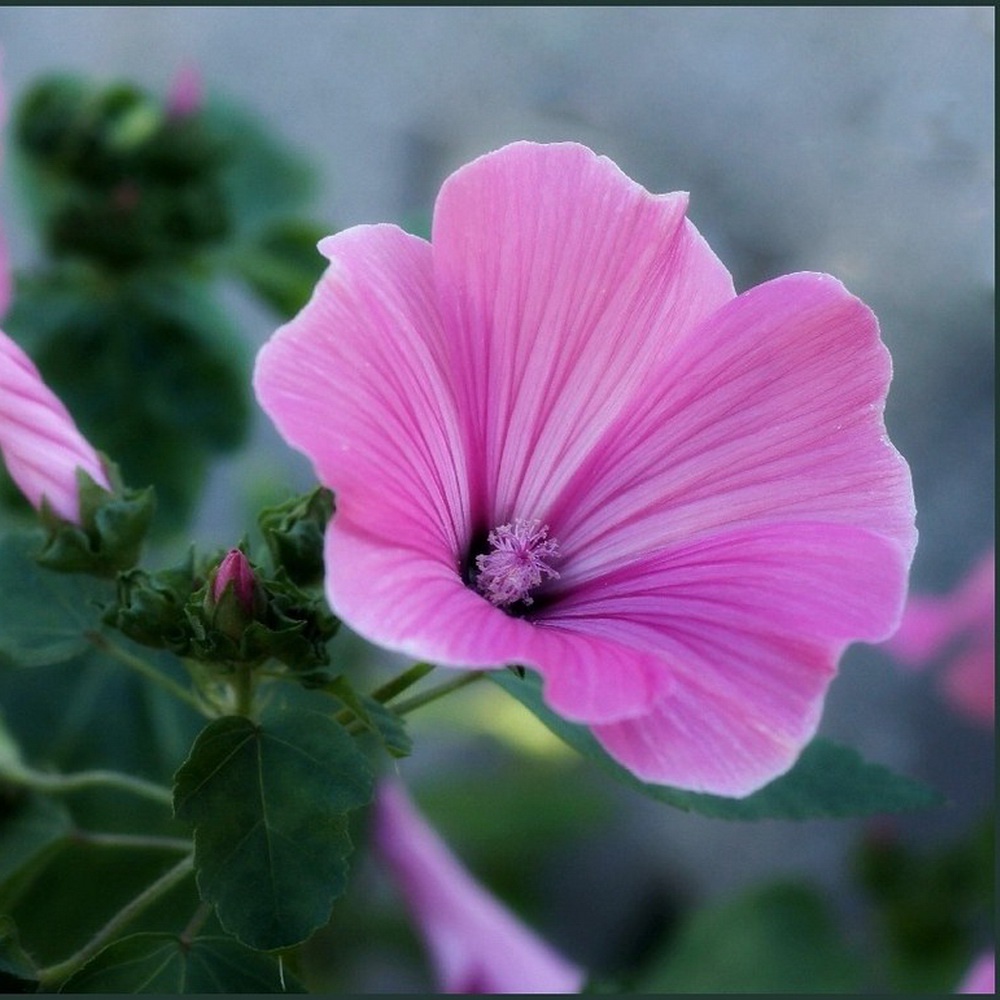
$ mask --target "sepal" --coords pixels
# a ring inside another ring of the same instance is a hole
[[[80,526],[67,521],[54,512],[43,499],[40,520],[48,533],[45,543],[37,558],[39,563],[46,568],[66,572],[79,572],[102,576],[110,576],[134,566],[138,561],[142,546],[152,524],[156,502],[152,487],[134,491],[124,487],[113,465],[104,459],[114,491],[107,491],[82,469],[77,470],[80,510]]]

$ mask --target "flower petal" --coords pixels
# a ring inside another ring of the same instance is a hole
[[[260,350],[253,379],[258,400],[287,441],[310,457],[320,481],[337,492],[336,521],[364,523],[364,531],[390,545],[401,544],[457,569],[457,556],[469,543],[467,474],[461,440],[461,422],[448,381],[444,338],[434,299],[430,246],[392,226],[365,226],[349,229],[323,241],[319,247],[332,261],[307,306]]]
[[[628,402],[651,365],[658,364],[674,341],[734,295],[730,276],[685,216],[686,194],[651,195],[606,159],[579,145],[516,143],[482,157],[453,174],[442,187],[435,208],[433,228],[434,265],[444,321],[454,340],[458,406],[469,419],[467,440],[476,526],[483,531],[517,517],[546,519],[546,510],[617,412]]]
[[[886,438],[882,414],[891,368],[874,316],[836,280],[823,274],[796,274],[774,280],[739,296],[672,348],[672,354],[591,452],[549,516],[550,531],[560,540],[564,558],[558,587],[566,590],[677,539],[697,537],[742,524],[782,519],[855,525],[893,540],[908,561],[915,545],[914,506],[908,466]]]
[[[465,586],[453,568],[402,545],[389,546],[365,533],[364,528],[339,515],[328,527],[326,539],[327,595],[331,605],[360,635],[387,648],[448,667],[488,669],[516,663],[536,669],[546,679],[545,698],[553,709],[577,721],[612,721],[646,712],[657,689],[655,682],[662,665],[655,655],[595,636],[577,635],[508,615]]]
[[[373,826],[373,846],[395,879],[431,952],[441,990],[452,993],[579,993],[585,978],[583,971],[566,960],[532,932],[471,877],[414,807],[399,781],[383,781],[377,793]]]
[[[75,471],[82,469],[97,483],[107,489],[111,488],[98,454],[80,433],[64,405],[44,383],[34,363],[12,339],[0,330],[0,448],[8,471],[18,487],[36,509],[41,509],[43,498],[60,517],[79,524],[79,493]]]
[[[796,523],[757,527],[679,545],[617,571],[580,590],[551,609],[549,624],[657,653],[661,660],[659,698],[647,716],[594,727],[595,734],[615,758],[645,780],[716,794],[746,795],[789,768],[815,731],[824,696],[844,646],[853,638],[878,639],[899,613],[905,588],[907,564],[893,543],[870,532],[842,525]]]

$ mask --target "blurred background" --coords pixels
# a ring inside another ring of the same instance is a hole
[[[100,81],[129,80],[153,94],[166,95],[178,70],[196,68],[207,96],[231,97],[299,153],[317,172],[308,217],[328,231],[363,222],[392,221],[425,228],[440,181],[468,159],[515,139],[578,140],[607,155],[651,191],[689,190],[691,218],[733,273],[738,291],[791,270],[831,271],[876,311],[896,368],[886,416],[890,437],[912,466],[921,536],[912,577],[913,591],[935,595],[954,588],[994,538],[994,12],[988,7],[762,8],[270,8],[6,7],[0,10],[3,77],[11,106],[41,75],[71,71]],[[612,976],[699,909],[724,906],[765,884],[789,879],[815,888],[858,952],[880,948],[871,895],[857,877],[859,845],[883,838],[931,853],[967,834],[992,806],[995,783],[993,729],[965,717],[943,698],[935,670],[905,671],[881,649],[853,647],[832,690],[821,732],[900,772],[927,780],[949,798],[945,809],[873,823],[869,821],[735,824],[686,815],[621,791],[571,758],[496,690],[471,690],[413,720],[418,752],[401,769],[425,810],[479,876],[576,962]],[[187,537],[212,546],[236,541],[258,498],[312,486],[309,470],[256,414],[249,443],[214,466]],[[422,988],[427,972],[405,928],[372,951],[364,928],[391,925],[395,899],[377,871],[362,863],[354,893],[369,909],[370,924],[333,927],[313,945],[332,987],[393,991]],[[5,161],[0,210],[15,269],[31,269],[42,251]],[[252,353],[276,328],[275,316],[234,285],[222,290],[227,315]]]

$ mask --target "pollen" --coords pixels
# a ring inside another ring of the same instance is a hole
[[[548,527],[537,520],[516,519],[512,523],[499,526],[490,531],[488,536],[489,552],[477,557],[475,584],[480,593],[496,606],[506,608],[519,602],[525,606],[533,604],[532,593],[548,578],[558,578],[559,574],[549,563],[558,556],[558,542],[548,537]]]

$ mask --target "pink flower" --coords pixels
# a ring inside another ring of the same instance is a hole
[[[326,534],[327,594],[333,608],[350,626],[375,643],[444,665],[472,669],[522,663],[543,675],[546,702],[564,717],[588,725],[611,755],[642,779],[708,792],[744,796],[788,769],[813,735],[841,652],[852,640],[880,641],[897,625],[916,536],[909,469],[886,438],[882,413],[891,367],[873,314],[830,276],[808,273],[778,278],[736,297],[730,276],[688,220],[684,194],[651,195],[606,159],[579,145],[516,143],[466,165],[446,181],[436,203],[431,244],[387,225],[351,228],[319,244],[331,264],[306,307],[263,347],[254,377],[258,399],[287,441],[310,457],[321,482],[337,492],[337,510]]]
[[[80,517],[77,469],[82,469],[97,483],[110,491],[111,487],[99,456],[79,432],[64,405],[44,383],[35,365],[16,343],[0,330],[0,453],[13,480],[35,508],[40,509],[44,499],[60,518],[79,524]]]
[[[373,847],[394,878],[425,939],[435,967],[441,991],[451,993],[578,993],[584,984],[584,973],[550,948],[475,882],[414,808],[400,783],[386,780],[376,795],[373,829]]]
[[[9,307],[12,297],[13,285],[9,251],[5,234],[0,226],[0,316],[4,315]],[[6,124],[8,111],[6,90],[0,82],[0,128],[4,128]],[[0,163],[2,163],[3,146],[0,146]],[[2,65],[3,54],[0,50],[0,65]]]
[[[991,547],[952,592],[940,597],[916,595],[909,598],[899,629],[885,645],[888,651],[905,665],[919,668],[943,657],[950,661],[940,679],[947,699],[970,719],[993,726],[995,707],[995,550]]]
[[[956,990],[957,994],[995,994],[995,953],[987,952],[980,955],[972,965]]]
[[[172,118],[184,118],[196,113],[201,109],[204,98],[204,85],[201,72],[196,65],[186,64],[177,71],[171,83],[166,100],[167,115]]]

